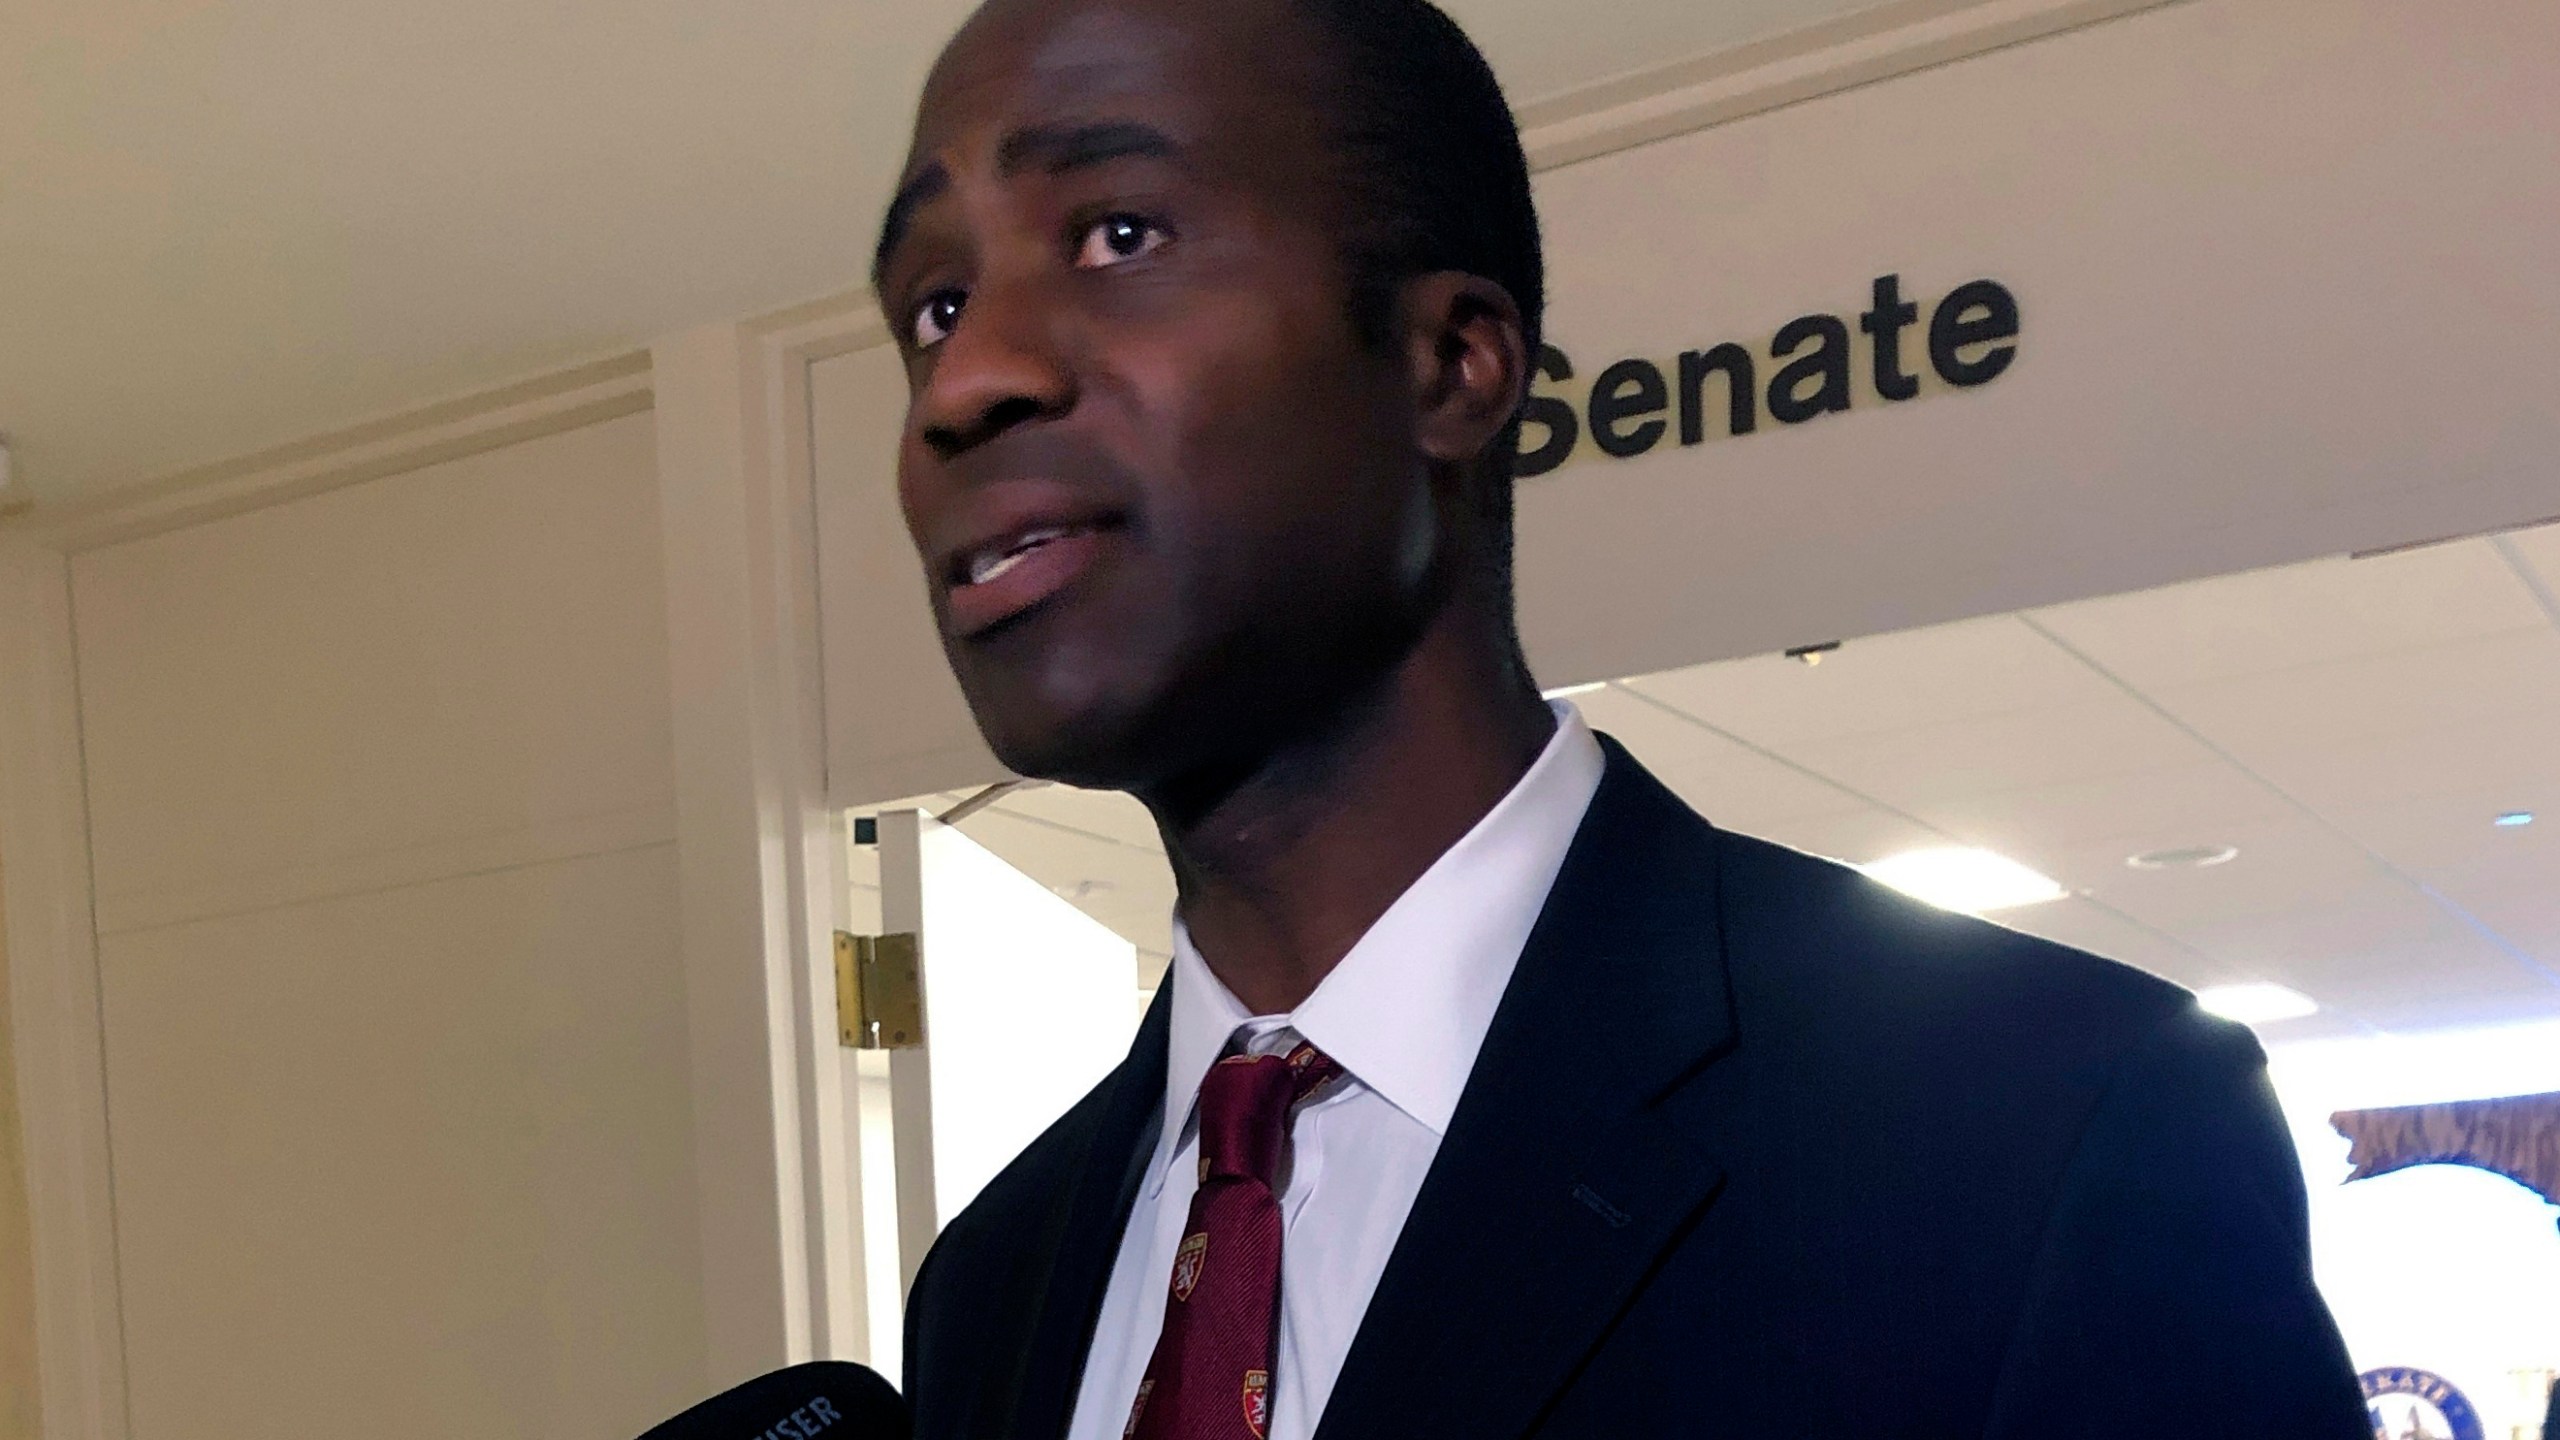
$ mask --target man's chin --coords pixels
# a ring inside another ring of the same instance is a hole
[[[973,696],[973,714],[990,749],[1012,774],[1086,789],[1141,790],[1167,758],[1162,747],[1148,744],[1135,715],[1124,707],[1096,702],[1074,707],[978,703]]]

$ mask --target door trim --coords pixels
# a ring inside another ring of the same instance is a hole
[[[126,1440],[129,1419],[86,803],[68,557],[21,536],[0,537],[0,880],[18,1102],[23,1119],[41,1424],[51,1440]]]

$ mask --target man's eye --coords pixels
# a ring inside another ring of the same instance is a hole
[[[938,291],[925,299],[917,309],[913,322],[911,339],[917,349],[929,349],[948,337],[957,324],[966,303],[966,293],[954,290]]]
[[[1165,230],[1136,216],[1122,214],[1105,217],[1087,230],[1081,242],[1075,264],[1080,268],[1093,269],[1107,268],[1154,252],[1171,238]]]

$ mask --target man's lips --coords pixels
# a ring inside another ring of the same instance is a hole
[[[1114,526],[1100,521],[1037,524],[965,553],[955,563],[947,588],[948,627],[957,639],[969,639],[1021,615],[1054,597],[1088,572],[1108,545]]]

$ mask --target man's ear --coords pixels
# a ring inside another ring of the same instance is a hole
[[[1405,285],[1399,310],[1416,395],[1416,443],[1427,457],[1462,466],[1481,458],[1503,434],[1525,397],[1529,362],[1522,315],[1515,300],[1497,283],[1461,272],[1443,271],[1416,277]]]

